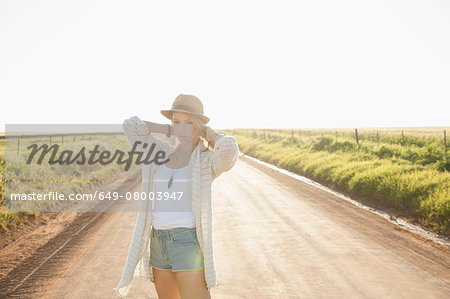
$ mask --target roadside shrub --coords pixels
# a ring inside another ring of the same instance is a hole
[[[326,150],[324,149],[328,147],[333,143],[333,139],[329,137],[317,137],[317,142],[313,143],[312,147],[315,151]]]

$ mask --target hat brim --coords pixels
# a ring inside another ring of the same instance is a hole
[[[171,114],[173,113],[171,112],[181,112],[197,116],[198,117],[206,124],[208,123],[210,119],[206,116],[202,114],[196,113],[191,112],[179,109],[171,109],[169,110],[160,110],[161,114],[170,120],[172,120]]]

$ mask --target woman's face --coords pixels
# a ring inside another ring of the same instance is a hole
[[[181,142],[191,142],[196,136],[197,130],[193,123],[189,114],[181,112],[173,112],[172,117],[172,122],[174,125],[175,135],[179,138]]]

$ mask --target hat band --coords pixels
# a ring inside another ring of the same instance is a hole
[[[188,111],[194,113],[202,114],[203,116],[203,113],[198,112],[193,108],[189,106],[183,105],[172,105],[172,108],[170,109],[179,109]]]

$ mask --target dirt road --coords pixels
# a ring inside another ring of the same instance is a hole
[[[450,250],[430,241],[399,228],[380,217],[353,205],[327,192],[274,171],[241,157],[233,169],[219,177],[213,184],[214,218],[214,242],[216,266],[219,285],[211,291],[212,298],[424,298],[446,298],[450,292]],[[86,218],[78,221],[79,228],[69,229],[59,243],[47,248],[45,262],[38,258],[29,261],[22,271],[18,268],[0,282],[1,295],[11,297],[56,298],[116,298],[112,288],[117,285],[125,262],[136,218],[136,213],[86,213]],[[128,298],[157,298],[153,283],[136,279]],[[140,191],[140,184],[134,187]],[[57,253],[48,258],[57,249]]]

